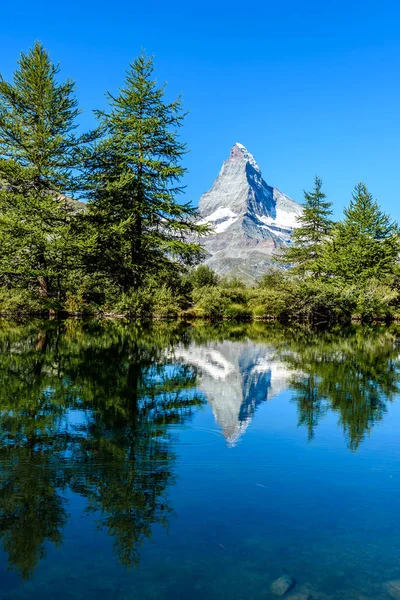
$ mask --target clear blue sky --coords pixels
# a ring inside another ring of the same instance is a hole
[[[209,188],[232,144],[237,140],[247,146],[259,163],[266,181],[298,200],[302,200],[302,189],[310,187],[315,174],[321,175],[338,217],[356,182],[363,180],[387,212],[400,221],[400,9],[398,1],[318,0],[243,1],[227,0],[202,1],[72,0],[64,2],[45,0],[1,0],[0,70],[6,78],[10,77],[21,49],[26,51],[35,39],[42,41],[56,62],[60,62],[64,76],[71,76],[77,83],[77,93],[84,112],[82,126],[93,125],[91,109],[103,106],[105,90],[115,91],[122,82],[126,66],[143,48],[155,55],[158,81],[168,81],[168,98],[183,94],[185,107],[191,111],[182,134],[191,151],[185,162],[189,170],[186,180],[188,198],[196,204],[201,193]]]

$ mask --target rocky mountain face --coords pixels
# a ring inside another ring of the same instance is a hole
[[[202,196],[199,203],[200,221],[209,223],[213,231],[201,241],[209,255],[205,262],[219,274],[238,276],[245,281],[253,281],[259,278],[271,263],[273,255],[282,247],[290,243],[290,234],[302,210],[302,206],[264,181],[259,167],[254,158],[243,145],[236,143],[232,148],[229,157],[223,164],[220,172],[211,189]]]
[[[211,342],[201,346],[194,344],[176,347],[173,353],[175,359],[194,366],[199,370],[197,383],[198,387],[205,395],[212,409],[216,422],[221,428],[229,447],[236,445],[250,424],[259,405],[263,402],[271,399],[289,387],[291,374],[282,362],[276,358],[274,348],[261,344],[250,342],[239,342],[225,341],[223,342]]]

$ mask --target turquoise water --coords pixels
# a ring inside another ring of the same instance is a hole
[[[296,583],[284,598],[379,600],[400,597],[400,583],[388,587],[387,582],[400,579],[400,415],[399,328],[353,328],[321,333],[263,325],[223,326],[160,324],[148,328],[133,324],[72,321],[15,323],[0,322],[0,599],[182,599],[273,599],[272,582],[287,573]]]

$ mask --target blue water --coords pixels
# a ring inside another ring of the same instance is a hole
[[[297,583],[284,597],[320,600],[340,598],[360,600],[396,598],[396,586],[388,588],[387,582],[400,579],[400,385],[397,328],[375,328],[315,333],[279,329],[261,325],[208,327],[159,324],[149,329],[132,325],[70,322],[57,324],[36,322],[17,324],[3,323],[0,330],[0,598],[116,599],[272,599],[271,583],[287,572]]]

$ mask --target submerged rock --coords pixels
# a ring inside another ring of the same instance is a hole
[[[291,595],[287,596],[285,600],[313,600],[313,597],[308,593],[298,592],[300,593],[289,594]]]
[[[400,580],[391,580],[393,581],[389,581],[384,584],[384,588],[391,598],[393,598],[396,600],[400,600]]]
[[[273,594],[280,596],[284,595],[294,587],[296,582],[294,578],[289,574],[285,574],[274,581],[271,585],[271,590]]]

